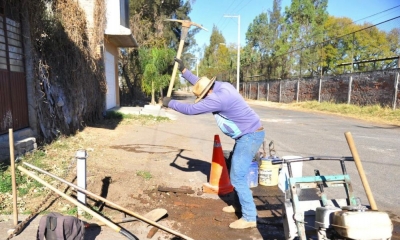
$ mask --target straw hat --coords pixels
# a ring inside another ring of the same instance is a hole
[[[211,80],[206,77],[201,77],[196,83],[193,87],[193,92],[196,97],[195,103],[196,103],[202,99],[209,90],[215,81],[216,77],[213,77]]]

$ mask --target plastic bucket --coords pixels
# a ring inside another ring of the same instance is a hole
[[[258,171],[259,167],[258,165],[258,161],[253,161],[250,166],[249,171],[247,175],[247,181],[248,185],[250,188],[259,186],[258,185]]]
[[[271,161],[273,159],[263,159],[265,158],[261,159],[261,163],[259,171],[259,184],[265,186],[274,186],[278,185],[278,181],[279,171],[280,165],[273,165]]]
[[[279,181],[278,187],[279,187],[281,191],[285,193],[289,188],[289,184],[288,179],[290,178],[289,175],[287,165],[285,162],[283,165],[282,163],[282,168],[279,174]],[[291,166],[293,177],[302,177],[302,174],[303,162],[294,162],[290,164],[292,165]],[[301,158],[301,156],[283,156],[282,159],[287,160],[292,159]]]

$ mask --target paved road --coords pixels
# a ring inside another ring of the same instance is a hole
[[[400,220],[400,209],[399,205],[400,193],[399,188],[400,174],[400,127],[396,126],[376,124],[350,118],[327,114],[291,110],[273,107],[265,102],[257,101],[249,101],[250,105],[259,115],[266,130],[266,142],[274,141],[275,149],[278,156],[299,156],[303,157],[316,156],[352,156],[344,134],[349,131],[352,135],[364,169],[369,184],[379,210],[387,211],[396,215]],[[214,117],[210,114],[189,117],[196,129],[205,129],[220,135],[223,148],[228,149],[233,148],[233,140],[223,135],[216,126]],[[341,174],[340,164],[335,161],[311,161],[303,164],[303,176],[314,175],[313,169],[318,169],[321,174]],[[345,166],[352,181],[355,196],[360,197],[363,204],[369,204],[356,167],[353,162],[348,162]],[[199,149],[205,156],[209,155],[209,148],[207,144],[200,144]],[[194,98],[187,98],[180,101],[193,102]],[[182,115],[178,114],[178,118],[186,118]],[[199,132],[199,137],[205,134]]]
[[[344,133],[349,131],[352,135],[364,169],[372,192],[378,207],[378,209],[388,211],[400,217],[400,209],[399,205],[400,191],[398,191],[400,178],[400,127],[396,126],[374,124],[363,121],[327,114],[314,113],[281,109],[251,104],[254,110],[259,114],[266,129],[266,141],[273,140],[278,156],[293,155],[305,157],[312,156],[351,156]],[[303,175],[313,175],[314,168],[320,169],[321,174],[334,174],[341,170],[338,162],[314,161],[304,164]],[[346,166],[354,187],[355,195],[360,197],[363,204],[369,204],[354,163],[348,162]]]

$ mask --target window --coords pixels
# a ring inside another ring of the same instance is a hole
[[[120,25],[125,26],[123,27],[129,28],[129,4],[128,0],[120,0]]]

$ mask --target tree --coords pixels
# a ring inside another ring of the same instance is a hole
[[[214,76],[218,74],[221,69],[218,65],[219,64],[217,59],[218,51],[223,51],[219,48],[221,48],[221,44],[225,44],[225,39],[222,34],[214,24],[210,38],[210,45],[207,46],[204,51],[204,56],[201,62],[202,67],[203,66],[201,70],[201,74],[207,76]]]
[[[327,0],[292,0],[290,7],[285,7],[285,19],[290,32],[289,39],[292,51],[296,50],[294,57],[295,68],[293,70],[302,76],[305,73],[311,75],[318,73],[319,60],[317,44],[323,41],[324,24],[328,16],[327,10]]]
[[[248,65],[247,70],[247,74],[254,75],[252,74],[264,75],[267,79],[281,77],[287,73],[287,62],[285,56],[288,50],[287,29],[283,18],[281,15],[281,0],[274,0],[273,5],[273,11],[269,10],[268,13],[262,13],[255,18],[251,24],[250,24],[246,33],[246,45],[243,56],[241,59],[242,64]]]
[[[142,88],[144,92],[151,95],[151,103],[152,105],[156,104],[155,99],[155,94],[157,91],[157,89],[161,89],[169,85],[170,75],[168,70],[172,67],[171,60],[176,53],[175,51],[168,48],[150,48],[152,49],[141,48],[139,52],[141,68],[144,70],[142,77]]]
[[[354,23],[350,18],[338,18],[330,16],[325,23],[326,33],[325,38],[329,40],[324,42],[322,49],[322,57],[324,72],[341,73],[340,69],[335,69],[336,66],[342,63],[348,63],[396,56],[396,48],[398,52],[399,40],[398,30],[394,29],[388,33],[379,29],[371,24],[367,23],[359,24]],[[350,72],[355,70],[358,71],[364,71],[374,69],[382,69],[389,68],[394,66],[394,61],[381,61],[362,64],[355,64],[353,68],[351,64],[344,66],[344,71]]]
[[[126,49],[121,51],[120,58],[120,72],[123,82],[123,86],[126,86],[126,91],[123,92],[122,95],[128,96],[128,103],[142,96],[141,89],[148,89],[142,85],[142,80],[149,77],[143,77],[145,70],[142,65],[139,51],[143,47],[151,53],[149,49],[153,48],[157,51],[166,48],[177,50],[180,38],[180,34],[181,24],[163,21],[168,18],[189,19],[188,15],[191,9],[191,1],[169,0],[171,1],[155,0],[130,0],[130,26],[133,34],[139,45],[139,49]],[[187,40],[182,55],[187,51],[195,44],[194,37],[197,30],[195,28],[191,28],[186,39]],[[168,60],[173,64],[173,56]],[[172,72],[172,67],[166,71]],[[151,72],[149,67],[147,74]]]

